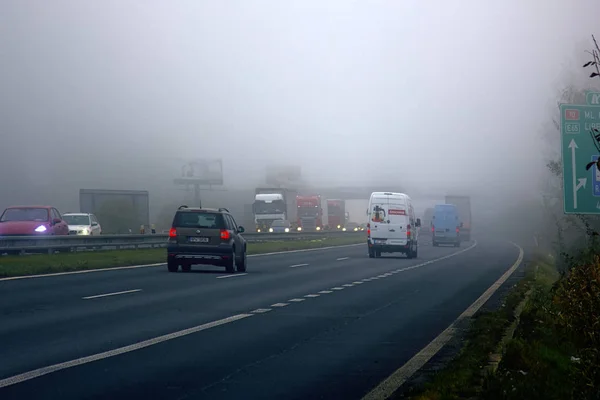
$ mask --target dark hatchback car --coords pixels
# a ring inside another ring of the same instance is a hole
[[[223,266],[229,273],[246,271],[247,259],[247,244],[242,235],[244,228],[238,225],[227,209],[222,208],[218,209],[192,208],[181,206],[176,213],[169,234],[169,238],[167,246],[167,255],[168,271],[176,273],[181,265],[183,271],[190,271],[192,265],[210,265]]]

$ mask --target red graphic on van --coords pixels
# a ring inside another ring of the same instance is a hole
[[[406,215],[406,214],[405,210],[389,209],[388,214],[391,215]]]

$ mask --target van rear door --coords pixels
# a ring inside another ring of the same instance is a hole
[[[436,211],[433,221],[434,229],[434,236],[438,238],[456,238],[457,234],[456,230],[458,225],[458,217],[455,211],[450,209],[441,209]]]
[[[407,243],[407,235],[408,215],[404,205],[394,204],[390,204],[388,207],[388,232],[389,244],[398,245],[403,245]]]

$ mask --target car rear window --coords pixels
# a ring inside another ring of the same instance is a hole
[[[204,212],[201,211],[197,212],[177,212],[173,224],[176,227],[182,227],[212,229],[226,229],[224,218],[221,214]]]
[[[49,216],[48,209],[44,208],[37,208],[25,207],[23,208],[10,208],[6,209],[0,218],[0,222],[23,221],[36,221],[41,222],[49,220]]]

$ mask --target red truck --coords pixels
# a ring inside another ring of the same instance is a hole
[[[307,195],[309,196],[296,195],[297,208],[298,230],[307,231],[319,231],[324,228],[323,219],[323,213],[322,200],[320,195]]]
[[[328,225],[331,230],[341,230],[345,226],[346,222],[347,214],[345,210],[345,201],[340,199],[328,199],[327,201],[328,221]]]

